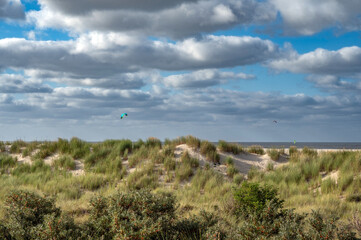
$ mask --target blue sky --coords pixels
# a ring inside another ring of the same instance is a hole
[[[357,0],[344,1],[340,0],[166,0],[149,1],[115,0],[96,1],[88,0],[0,0],[0,139],[51,140],[76,136],[86,140],[97,141],[113,138],[145,139],[151,136],[163,139],[191,134],[200,138],[215,141],[222,139],[230,141],[350,141],[361,142],[361,2]],[[120,120],[119,115],[127,111],[128,118]]]

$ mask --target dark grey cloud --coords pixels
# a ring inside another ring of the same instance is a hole
[[[60,0],[62,1],[54,0],[39,0],[39,3],[43,6],[49,7],[49,8],[60,11],[66,14],[77,15],[83,15],[93,11],[112,10],[116,9],[123,10],[131,10],[154,11],[158,11],[167,8],[173,7],[185,3],[196,2],[199,0],[151,0],[153,1],[145,0],[136,0],[138,1],[130,0],[104,0],[100,1],[96,0],[79,0],[75,1],[71,0]]]
[[[210,33],[218,30],[227,29],[239,25],[264,23],[275,19],[276,15],[276,11],[270,3],[253,0],[216,0],[200,1],[196,2],[192,1],[185,1],[182,5],[176,4],[174,7],[152,12],[146,11],[141,11],[140,7],[137,11],[126,9],[131,5],[141,6],[137,1],[129,1],[130,5],[124,5],[123,9],[119,1],[109,1],[105,4],[98,2],[95,4],[90,4],[89,8],[85,7],[87,14],[81,12],[77,15],[70,15],[77,13],[77,10],[60,12],[54,6],[54,4],[67,5],[66,9],[77,9],[81,2],[73,1],[55,1],[45,0],[40,3],[44,6],[41,11],[33,11],[28,14],[29,21],[34,21],[38,27],[43,28],[52,27],[64,29],[77,32],[98,31],[110,31],[125,32],[129,34],[169,37],[176,39],[194,36],[198,36],[202,33]],[[155,7],[161,9],[161,5],[167,1],[159,1],[160,4],[156,4]],[[104,10],[105,6],[107,8],[115,4],[117,6],[108,10]],[[179,2],[176,1],[170,1],[170,4]]]
[[[287,0],[269,0],[281,14],[283,21],[284,33],[294,35],[312,35],[325,29],[334,27],[342,31],[357,31],[361,30],[361,1],[357,0],[320,0],[316,1],[312,0],[295,0],[291,1]]]
[[[239,66],[264,62],[277,56],[279,51],[277,46],[270,41],[258,38],[248,37],[208,36],[199,40],[193,38],[175,43],[171,43],[156,41],[142,41],[134,43],[120,42],[118,38],[104,38],[105,43],[99,45],[97,36],[88,35],[84,38],[80,38],[76,41],[31,41],[23,39],[0,39],[0,68],[9,68],[41,70],[64,73],[73,78],[112,78],[118,74],[142,70],[153,69],[172,71],[185,70],[194,70],[208,68],[218,68]]]
[[[16,74],[0,74],[0,93],[48,93],[52,92],[52,88],[48,86],[42,84],[38,81],[34,81],[27,79],[22,75]]]
[[[255,76],[242,73],[226,72],[222,72],[216,69],[204,69],[206,70],[201,70],[185,74],[173,75],[164,78],[162,82],[163,82],[165,86],[175,88],[201,88],[213,86],[226,83],[230,80],[251,79],[255,78]]]
[[[21,19],[25,19],[25,15],[24,8],[20,1],[21,0],[0,0],[0,20],[3,19],[15,19],[13,20]]]

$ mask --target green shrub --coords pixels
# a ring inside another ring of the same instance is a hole
[[[75,170],[76,164],[72,157],[69,155],[63,155],[53,161],[53,166],[57,168],[62,168],[68,170]]]
[[[48,197],[40,197],[39,195],[29,192],[25,191],[13,190],[6,196],[5,203],[6,210],[5,217],[7,221],[7,227],[12,237],[16,239],[33,239],[32,233],[36,227],[42,224],[46,215],[53,214],[56,216],[60,216],[60,209],[55,207],[55,199]]]
[[[235,190],[234,194],[234,198],[237,205],[239,209],[238,208],[237,214],[241,216],[246,217],[252,214],[260,214],[265,208],[267,202],[273,201],[276,207],[282,208],[284,201],[279,199],[277,196],[277,191],[271,187],[266,185],[263,187],[256,183],[244,181],[239,188]]]
[[[32,234],[33,239],[42,240],[56,239],[57,240],[80,239],[81,237],[82,229],[75,224],[73,219],[67,215],[58,216],[55,214],[50,214],[45,216],[44,217],[44,221],[33,229]]]
[[[123,239],[127,238],[132,239],[141,239],[141,237],[148,239],[159,239],[161,232],[165,232],[169,227],[169,223],[174,219],[175,209],[175,200],[173,196],[164,194],[160,195],[154,195],[147,191],[140,190],[142,191],[131,191],[127,193],[118,193],[110,197],[109,210],[112,217],[111,227],[108,229],[112,229],[114,233],[114,239]],[[132,222],[128,220],[132,218]]]
[[[261,155],[264,155],[265,153],[265,152],[262,146],[257,145],[253,145],[249,147],[248,150],[249,153],[253,153]]]

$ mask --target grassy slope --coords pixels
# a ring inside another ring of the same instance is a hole
[[[11,143],[11,152],[31,156],[32,164],[16,164],[16,160],[7,158],[6,154],[1,156],[0,165],[1,171],[0,180],[1,184],[0,193],[0,219],[3,218],[3,205],[4,196],[12,189],[24,189],[57,195],[57,204],[66,212],[70,213],[78,222],[86,221],[89,201],[94,194],[110,195],[119,188],[125,191],[128,189],[150,187],[156,192],[165,191],[174,193],[180,205],[178,214],[187,215],[191,213],[197,213],[202,209],[212,211],[236,224],[236,220],[226,211],[232,207],[232,187],[238,184],[243,178],[232,169],[232,160],[227,161],[230,177],[226,177],[214,171],[208,166],[201,168],[196,160],[184,153],[180,161],[175,161],[174,150],[176,145],[187,143],[190,147],[199,148],[212,164],[218,159],[215,149],[208,142],[189,136],[167,141],[163,147],[158,139],[149,139],[145,142],[141,141],[133,144],[128,140],[108,140],[102,143],[94,144],[87,143],[75,138],[70,141],[60,139],[56,142],[38,142],[26,143],[19,141]],[[253,171],[249,176],[250,180],[272,185],[279,189],[280,197],[284,199],[286,207],[295,208],[299,212],[309,212],[313,209],[321,209],[327,214],[335,214],[345,221],[356,209],[361,210],[360,204],[347,200],[352,196],[361,195],[361,152],[324,153],[319,155],[314,151],[307,149],[300,151],[293,149],[289,164],[275,169],[270,167],[268,171]],[[68,171],[74,168],[74,159],[82,161],[85,166],[85,176],[74,176]],[[246,150],[222,141],[220,146],[221,150],[236,153]],[[56,153],[60,154],[61,159],[55,162],[53,166],[45,165],[43,159]],[[322,181],[322,176],[333,171],[339,171],[339,178],[337,184],[331,179]],[[256,147],[247,149],[252,152],[265,153]],[[5,143],[0,143],[0,150],[5,150]],[[130,173],[130,167],[135,167],[135,171]],[[32,154],[36,149],[40,149],[36,154]],[[322,194],[317,189],[321,188]]]

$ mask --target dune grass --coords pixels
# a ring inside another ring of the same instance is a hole
[[[134,143],[128,140],[109,140],[99,143],[88,143],[77,138],[73,138],[69,141],[61,138],[54,142],[37,142],[25,143],[18,141],[12,143],[14,153],[21,153],[25,156],[31,156],[33,160],[31,164],[18,164],[15,159],[6,154],[0,154],[0,180],[4,187],[0,188],[0,202],[3,200],[6,193],[14,189],[24,189],[56,196],[59,205],[69,208],[69,213],[74,216],[76,222],[85,222],[89,215],[87,202],[93,194],[109,194],[118,189],[125,191],[148,188],[157,191],[169,191],[174,193],[181,207],[177,210],[177,214],[183,214],[182,209],[189,215],[200,213],[202,209],[209,211],[229,220],[229,224],[233,227],[239,226],[239,220],[232,215],[232,189],[245,181],[245,177],[238,172],[231,157],[226,158],[224,163],[227,167],[228,178],[214,171],[210,165],[201,167],[199,161],[185,151],[179,160],[175,159],[174,152],[176,144],[186,144],[204,155],[211,164],[219,161],[217,149],[235,154],[242,149],[235,145],[220,140],[217,147],[211,143],[191,136],[187,136],[172,140],[168,140],[162,145],[158,139],[150,138],[145,141],[141,140]],[[335,214],[345,221],[356,211],[361,211],[359,203],[361,198],[361,152],[331,152],[318,154],[315,150],[307,148],[300,150],[290,148],[290,163],[282,167],[270,166],[264,171],[252,167],[248,175],[248,181],[257,182],[263,185],[267,184],[278,189],[280,198],[285,199],[285,206],[289,208],[295,208],[298,213],[308,212],[312,209],[319,209],[327,215]],[[84,162],[86,173],[82,176],[73,176],[69,171],[75,168],[75,160]],[[58,153],[60,158],[54,160],[53,165],[46,165],[43,159]],[[258,154],[264,154],[264,150],[257,146],[253,146],[246,150]],[[4,211],[2,203],[0,203],[0,219],[4,217]],[[337,172],[338,176],[337,181],[328,176]],[[131,173],[126,170],[135,167],[135,171]],[[163,178],[167,185],[163,185],[159,180]],[[275,150],[279,154],[283,154],[282,150]],[[32,155],[35,151],[39,152]]]
[[[229,143],[223,140],[219,140],[217,146],[221,152],[225,152],[234,154],[236,155],[242,152],[243,152],[243,150],[242,146],[233,143]]]
[[[265,153],[264,148],[263,150],[262,146],[257,145],[253,145],[249,147],[248,146],[247,150],[249,153],[253,153],[261,155],[264,155]]]

